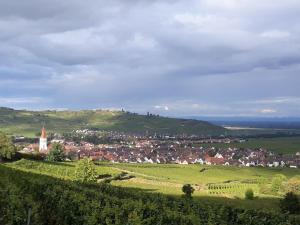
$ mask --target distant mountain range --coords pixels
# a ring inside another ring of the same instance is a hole
[[[211,124],[211,123],[194,119],[180,119],[163,117],[152,115],[141,115],[134,113],[117,111],[99,110],[66,111],[37,111],[17,110],[2,107],[0,110],[0,130],[1,130],[9,134],[15,134],[29,136],[33,136],[40,131],[41,127],[45,126],[48,132],[59,132],[57,133],[68,132],[77,129],[83,129],[87,128],[131,133],[138,134],[143,134],[147,133],[152,134],[186,134],[209,135],[220,135],[226,133],[226,129],[220,126]]]

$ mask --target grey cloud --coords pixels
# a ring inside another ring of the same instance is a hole
[[[123,107],[141,112],[152,110],[172,115],[189,114],[245,114],[250,111],[254,114],[274,112],[293,116],[299,112],[291,101],[273,110],[266,104],[253,104],[249,110],[249,105],[235,103],[241,101],[256,101],[284,96],[299,97],[300,93],[298,89],[300,66],[300,35],[299,16],[300,3],[294,0],[262,2],[257,0],[236,1],[232,0],[222,2],[215,0],[168,1],[114,0],[109,2],[92,0],[42,1],[38,0],[18,1],[14,0],[8,1],[0,0],[0,50],[0,97],[4,99],[43,98],[45,102],[37,102],[27,107],[80,108],[112,107],[117,108]],[[24,108],[25,102],[7,101],[6,105]],[[168,111],[163,107],[154,106],[168,106]]]

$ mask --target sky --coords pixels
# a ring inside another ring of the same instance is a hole
[[[296,117],[300,116],[300,0],[294,0],[148,0],[50,0],[0,0],[0,106],[10,107],[18,109],[105,109],[121,109],[141,113],[149,112],[169,116],[223,116]]]

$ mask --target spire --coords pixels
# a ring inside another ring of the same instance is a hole
[[[41,134],[41,138],[47,138],[47,136],[45,128],[43,126]]]

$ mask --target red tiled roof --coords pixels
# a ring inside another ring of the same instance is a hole
[[[223,164],[225,162],[224,158],[220,158],[210,157],[205,157],[205,161],[210,162],[212,164]]]

